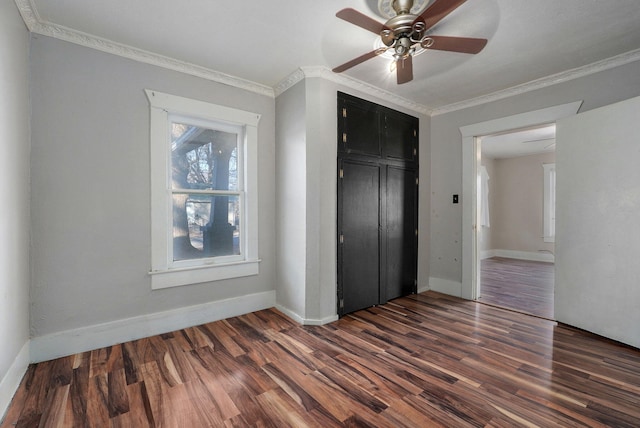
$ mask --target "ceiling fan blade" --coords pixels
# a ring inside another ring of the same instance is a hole
[[[397,80],[397,84],[403,84],[413,80],[413,73],[412,56],[410,55],[404,59],[400,59],[396,61]]]
[[[340,73],[349,69],[363,62],[375,57],[382,52],[379,50],[375,50],[370,52],[369,52],[351,60],[339,66],[332,69],[332,71],[336,73]]]
[[[432,27],[449,14],[467,1],[465,0],[436,0],[433,4],[424,11],[415,21],[424,20],[427,30]]]
[[[456,52],[472,54],[477,54],[484,48],[487,43],[487,39],[475,38],[457,37],[443,36],[429,35],[428,37],[434,40],[432,45],[427,49],[431,49]]]
[[[378,34],[387,27],[385,25],[351,8],[345,8],[336,13],[336,17],[344,20],[376,34]]]

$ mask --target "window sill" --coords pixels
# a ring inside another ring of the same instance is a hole
[[[174,269],[160,270],[148,272],[151,277],[151,286],[152,290],[202,283],[249,276],[258,275],[260,259],[254,260],[212,265]]]

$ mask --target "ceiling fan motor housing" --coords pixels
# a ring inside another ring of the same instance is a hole
[[[393,34],[397,37],[401,35],[407,35],[413,32],[414,23],[419,17],[415,15],[407,13],[408,14],[401,14],[388,20],[384,26],[391,30]]]
[[[393,0],[392,6],[396,12],[396,16],[388,20],[385,24],[385,29],[380,32],[382,43],[389,47],[395,46],[397,54],[398,48],[403,51],[403,46],[397,46],[406,44],[408,38],[413,42],[419,42],[422,38],[426,26],[419,16],[415,15],[410,12],[414,2],[413,0]]]

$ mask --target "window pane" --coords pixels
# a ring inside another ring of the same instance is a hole
[[[174,261],[222,256],[239,255],[240,251],[239,241],[240,219],[239,196],[187,194],[173,194],[173,257]]]
[[[172,156],[172,188],[177,189],[187,189],[238,190],[238,170],[237,166],[238,142],[238,134],[186,124],[172,122],[171,142]]]

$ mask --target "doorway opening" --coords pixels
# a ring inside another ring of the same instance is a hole
[[[477,301],[548,319],[554,319],[553,297],[554,293],[555,212],[555,123],[548,124],[479,137],[475,140],[480,152],[480,166],[478,172],[479,215],[477,232],[480,260],[478,265],[480,269]]]
[[[461,127],[462,147],[463,194],[462,199],[463,220],[462,225],[462,280],[461,297],[470,300],[477,300],[481,293],[481,252],[479,232],[480,227],[479,220],[480,199],[481,195],[478,191],[478,176],[481,164],[481,136],[497,135],[520,129],[531,129],[547,124],[554,123],[559,119],[575,115],[581,106],[582,101],[570,103],[551,107]]]

